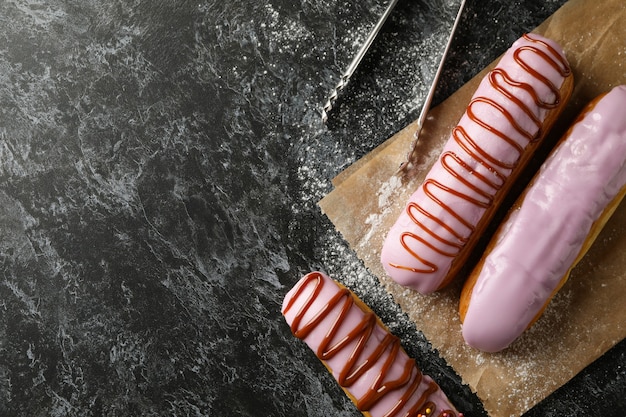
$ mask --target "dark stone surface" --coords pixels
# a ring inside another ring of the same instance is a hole
[[[321,268],[353,289],[385,320],[425,371],[434,376],[468,417],[485,415],[479,401],[438,356],[357,259],[315,204],[331,189],[330,179],[416,117],[457,3],[451,0],[401,1],[343,95],[328,127],[320,123],[320,106],[385,5],[381,0],[346,3],[334,0],[270,1],[131,1],[11,0],[0,4],[0,416],[360,416],[313,354],[291,335],[278,310],[284,294],[304,272]],[[443,99],[560,6],[564,0],[534,1],[470,0],[435,100]],[[624,415],[626,345],[622,343],[530,412],[527,416]]]

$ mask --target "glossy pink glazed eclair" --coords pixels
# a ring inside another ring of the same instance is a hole
[[[569,65],[560,47],[553,41],[535,34],[528,34],[517,40],[498,62],[497,66],[484,77],[458,124],[453,130],[439,158],[427,175],[423,183],[411,197],[402,213],[387,235],[381,254],[381,262],[388,275],[397,282],[425,294],[441,289],[451,281],[463,265],[481,234],[495,213],[502,200],[563,108],[572,91],[573,79]]]
[[[398,338],[390,333],[377,316],[359,299],[350,291],[322,273],[313,272],[303,277],[288,293],[283,301],[282,312],[294,335],[308,344],[337,380],[347,394],[365,416],[377,417],[382,416],[424,417],[428,416],[449,417],[462,416],[456,410],[439,387],[430,377],[423,375],[401,346]]]
[[[553,296],[567,280],[571,270],[587,251],[606,222],[626,193],[626,86],[619,86],[593,101],[570,128],[538,172],[498,229],[481,260],[464,286],[460,305],[463,324],[463,336],[468,344],[481,350],[491,352],[499,351],[507,347],[538,319]]]

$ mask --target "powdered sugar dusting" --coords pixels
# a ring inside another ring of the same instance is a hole
[[[364,236],[359,243],[360,247],[369,242],[370,238],[376,233],[380,234],[385,232],[380,230],[381,222],[388,214],[391,205],[398,204],[397,195],[400,188],[403,184],[399,177],[394,175],[382,184],[378,192],[378,212],[373,212],[366,218],[365,223],[370,226],[369,231]]]
[[[378,198],[378,205],[379,209],[384,210],[390,203],[390,199],[392,199],[395,194],[397,190],[402,184],[401,179],[397,176],[391,176],[389,180],[383,183],[379,191]]]

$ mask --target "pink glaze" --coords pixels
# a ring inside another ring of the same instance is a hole
[[[372,417],[385,416],[425,416],[456,417],[458,413],[442,391],[432,379],[421,372],[400,346],[398,338],[392,335],[378,323],[372,312],[366,313],[357,305],[355,296],[322,273],[314,272],[303,277],[289,292],[283,301],[282,312],[294,335],[304,340],[319,358],[323,359],[335,378],[356,399],[355,403],[361,411],[369,411]],[[367,397],[380,389],[392,385],[395,380],[398,386],[384,392],[381,398],[368,404]],[[363,366],[366,370],[355,381],[342,382],[342,375],[349,375]],[[359,333],[356,329],[364,323],[371,323],[369,337],[366,332]],[[332,348],[342,340],[347,342],[338,349]],[[404,405],[397,407],[403,395],[406,399]],[[380,346],[385,346],[378,355],[374,354]],[[350,358],[356,355],[354,363],[350,364]],[[367,370],[368,357],[373,358]],[[412,393],[409,387],[415,382]],[[395,413],[389,413],[396,407]]]
[[[564,142],[554,150],[533,181],[519,209],[512,212],[495,237],[497,244],[487,257],[473,290],[463,326],[463,335],[468,344],[482,350],[492,352],[504,349],[520,336],[541,309],[572,266],[580,252],[593,224],[600,216],[605,208],[626,184],[626,86],[620,86],[613,89],[573,126]]]
[[[551,40],[532,34],[518,39],[501,59],[496,68],[482,80],[464,114],[448,140],[438,160],[428,173],[424,182],[410,198],[405,209],[389,232],[381,252],[381,261],[388,275],[400,284],[426,294],[438,290],[446,278],[456,257],[464,247],[485,213],[493,206],[497,195],[505,186],[509,177],[528,145],[536,141],[547,113],[560,102],[559,90],[570,70],[566,60],[559,46]]]

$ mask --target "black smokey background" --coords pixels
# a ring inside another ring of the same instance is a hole
[[[321,268],[356,291],[400,337],[426,373],[433,375],[468,417],[485,415],[479,402],[444,363],[358,261],[315,204],[331,189],[330,179],[417,117],[458,3],[454,0],[402,0],[339,101],[327,127],[320,122],[320,106],[385,6],[383,1],[346,2],[335,0],[149,1],[5,0],[0,7],[0,416],[360,416],[309,349],[292,337],[279,312],[283,296],[304,272]],[[565,1],[470,0],[435,99],[441,101],[501,53],[523,32],[533,29]],[[626,344],[622,343],[531,412],[527,416],[623,415]]]

